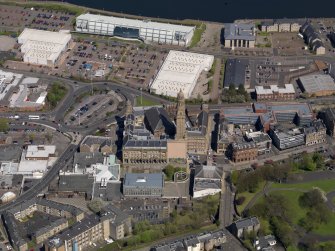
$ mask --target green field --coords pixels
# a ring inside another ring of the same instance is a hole
[[[292,219],[294,224],[298,224],[299,220],[305,216],[307,212],[304,208],[300,207],[299,202],[299,198],[303,193],[304,192],[294,191],[274,191],[270,194],[280,195],[284,196],[286,200],[289,210],[291,218]]]
[[[190,48],[191,48],[197,45],[201,39],[201,37],[204,32],[206,28],[206,26],[203,22],[200,26],[197,26],[194,32],[190,46]]]
[[[147,99],[144,97],[142,97],[142,100],[140,96],[139,96],[137,97],[136,98],[136,106],[153,106],[158,105],[160,104],[152,100],[148,99]]]
[[[282,184],[276,183],[272,184],[271,188],[289,188],[302,189],[309,190],[313,188],[314,187],[318,187],[327,193],[331,191],[335,190],[335,179],[331,179],[327,180],[322,180],[304,183],[292,184],[288,184],[280,183]]]
[[[335,215],[333,212],[332,216],[327,223],[328,224],[323,224],[319,226],[320,227],[315,230],[312,231],[320,235],[334,235],[335,233]]]
[[[262,190],[265,184],[265,182],[261,182],[259,185],[258,189],[254,192],[256,193],[251,193],[247,191],[242,193],[238,193],[238,195],[236,197],[237,199],[243,196],[245,199],[244,203],[240,205],[236,205],[237,210],[239,214],[241,214],[247,205],[250,201],[256,194]]]
[[[323,190],[327,193],[331,191],[335,190],[335,181],[334,179],[318,181],[304,183],[294,184],[272,184],[271,188],[290,189],[294,190],[287,190],[273,191],[269,194],[280,195],[284,197],[289,209],[289,213],[293,222],[293,224],[298,225],[300,219],[304,218],[307,212],[307,208],[302,208],[299,204],[299,197],[303,194],[303,190],[307,191],[313,189],[314,187],[318,187]],[[326,224],[320,224],[318,228],[313,230],[312,232],[321,235],[335,235],[335,215],[333,212],[332,216]],[[260,203],[263,199],[261,196],[256,203]],[[294,251],[294,247],[287,249]],[[293,189],[301,189],[301,191],[297,191]],[[244,196],[248,196],[246,193]],[[250,201],[249,197],[248,197],[249,201]]]

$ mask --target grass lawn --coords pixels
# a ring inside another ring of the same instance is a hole
[[[140,96],[137,97],[136,98],[136,106],[153,106],[158,105],[160,104],[156,102],[149,99],[147,99],[144,97],[142,97],[142,101]]]
[[[297,191],[293,191],[289,190],[291,191],[274,191],[270,193],[272,194],[281,195],[285,197],[286,199],[287,205],[289,209],[290,215],[292,219],[294,224],[296,225],[300,222],[298,221],[305,216],[307,212],[307,210],[299,206],[299,198],[303,193],[304,192]],[[322,235],[334,235],[335,233],[335,215],[333,212],[332,216],[327,223],[328,224],[321,224],[318,228],[318,229],[313,230],[314,233]],[[264,223],[261,218],[262,224],[263,225]],[[294,250],[296,249],[291,249]]]
[[[333,213],[331,218],[328,220],[327,224],[323,224],[318,227],[318,229],[313,230],[313,232],[322,235],[334,235],[335,233],[335,214]]]
[[[322,180],[304,183],[294,184],[288,184],[280,183],[282,184],[276,183],[272,184],[271,188],[293,188],[310,190],[311,189],[314,187],[318,187],[327,193],[331,191],[335,190],[335,179],[330,179],[328,180]]]
[[[190,46],[190,48],[191,48],[197,45],[200,40],[201,40],[201,37],[206,28],[206,26],[203,22],[200,26],[197,26],[194,32]]]
[[[265,184],[265,182],[261,182],[259,185],[258,189],[254,192],[256,193],[251,193],[247,191],[248,192],[239,193],[236,198],[243,197],[241,196],[245,197],[245,200],[243,204],[239,205],[236,206],[238,213],[242,213],[246,206],[255,195],[262,190]]]
[[[297,247],[293,246],[289,246],[287,249],[287,251],[299,251],[299,249]]]

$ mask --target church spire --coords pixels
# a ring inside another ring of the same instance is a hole
[[[176,125],[176,137],[174,137],[178,140],[183,139],[185,139],[186,135],[185,122],[185,99],[184,94],[181,89],[177,96],[177,106]]]

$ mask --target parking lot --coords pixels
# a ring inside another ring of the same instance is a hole
[[[109,94],[100,94],[92,96],[86,96],[82,99],[81,99],[79,103],[75,104],[72,110],[66,115],[65,120],[67,124],[72,125],[79,125],[86,124],[96,119],[100,119],[113,113],[118,108],[119,102],[113,95]]]
[[[22,31],[25,27],[30,28],[40,29],[44,30],[57,31],[61,29],[71,29],[73,20],[76,16],[72,13],[56,11],[41,9],[34,9],[17,6],[0,5],[0,28],[3,30],[8,30],[13,31],[14,29]]]
[[[154,48],[150,46],[137,43],[127,43],[111,41],[104,43],[91,40],[85,40],[79,39],[73,49],[69,51],[64,64],[53,70],[51,74],[80,79],[93,80],[124,80],[134,87],[147,89],[148,85],[158,71],[161,64],[168,51],[167,50]]]

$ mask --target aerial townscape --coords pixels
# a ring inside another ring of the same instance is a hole
[[[89,8],[62,2],[36,1],[0,1],[0,250],[33,251],[139,250],[144,251],[208,251],[212,250],[243,251],[335,251],[335,18],[257,19],[242,19],[227,23],[186,19],[178,20],[138,16]]]

